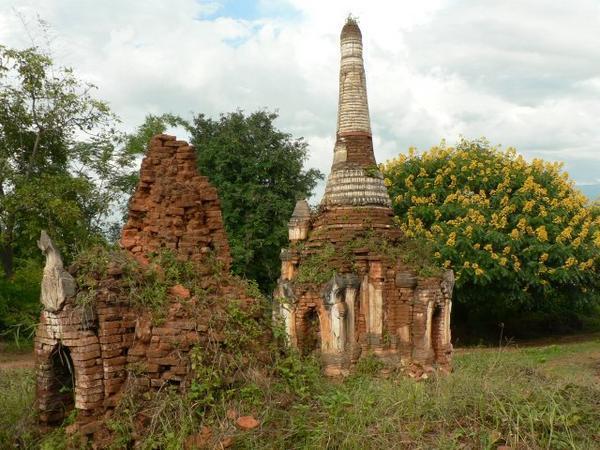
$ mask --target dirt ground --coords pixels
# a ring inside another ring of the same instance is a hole
[[[16,347],[13,343],[9,344],[0,342],[0,370],[5,369],[17,369],[34,368],[35,356],[31,347],[31,346]]]
[[[30,345],[19,348],[14,345],[0,342],[0,369],[9,369],[34,368],[35,356]],[[505,348],[513,348],[542,347],[550,345],[566,344],[590,341],[596,340],[600,340],[600,333],[593,333],[591,334],[581,334],[539,338],[537,339],[522,341],[510,340],[506,341],[501,345]],[[599,352],[580,356],[586,359],[586,365],[590,364],[595,364],[597,374],[600,378],[600,350]],[[454,349],[458,353],[467,353],[474,347],[459,347]]]

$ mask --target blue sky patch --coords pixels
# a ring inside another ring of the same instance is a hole
[[[290,20],[299,16],[299,12],[288,3],[284,1],[266,0],[216,0],[214,1],[202,1],[200,2],[214,7],[214,12],[202,15],[204,19],[214,19],[220,17],[226,17],[241,20],[257,20],[263,18],[277,18],[286,20]]]

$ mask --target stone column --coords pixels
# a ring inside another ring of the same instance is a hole
[[[431,323],[433,312],[433,307],[434,293],[429,288],[416,288],[413,310],[412,334],[413,348],[413,361],[420,364],[429,364],[433,361],[434,353],[431,343]]]
[[[295,317],[292,305],[283,302],[280,306],[280,313],[284,322],[285,329],[289,340],[289,344],[297,348],[296,330],[295,321]]]
[[[356,322],[355,301],[357,292],[356,288],[348,287],[345,293],[345,301],[347,309],[347,315],[346,319],[347,327],[347,341],[352,354],[356,345]]]
[[[370,261],[369,267],[368,290],[368,301],[367,334],[369,345],[372,349],[378,349],[382,346],[383,326],[383,278],[381,261]]]

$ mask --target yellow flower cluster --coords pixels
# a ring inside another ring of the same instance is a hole
[[[569,257],[564,264],[564,266],[562,267],[568,268],[573,266],[577,264],[578,262],[576,258],[574,257]]]
[[[540,242],[544,242],[548,240],[548,235],[545,226],[541,226],[536,229],[536,235],[538,239]]]
[[[456,148],[448,147],[444,143],[420,154],[414,149],[381,166],[403,229],[408,236],[420,236],[434,241],[437,247],[449,250],[434,254],[444,267],[454,267],[458,277],[480,277],[485,274],[493,281],[495,272],[506,278],[508,268],[512,272],[524,272],[514,280],[528,279],[531,284],[545,285],[556,274],[572,276],[573,270],[590,271],[600,266],[600,214],[588,207],[585,197],[575,189],[573,183],[559,163],[551,163],[538,159],[528,162],[513,149],[503,150],[491,146],[485,141],[461,141]],[[580,274],[571,279],[576,283],[581,279]],[[600,203],[595,210],[600,211]]]
[[[456,243],[456,232],[451,232],[445,244],[451,247],[455,245]]]

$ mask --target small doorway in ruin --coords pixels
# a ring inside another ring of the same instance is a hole
[[[314,308],[310,308],[304,315],[302,319],[300,338],[300,351],[304,356],[320,351],[321,347],[320,319],[317,310]]]
[[[49,366],[46,375],[44,390],[42,394],[45,412],[43,411],[48,423],[59,423],[67,417],[74,407],[74,391],[75,385],[73,361],[70,352],[68,348],[58,344],[51,354],[49,360]]]
[[[442,348],[442,343],[444,336],[444,332],[443,309],[438,303],[434,308],[432,316],[431,331],[431,340],[432,346],[435,356],[435,361],[439,360],[442,356],[443,349]]]

